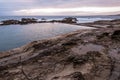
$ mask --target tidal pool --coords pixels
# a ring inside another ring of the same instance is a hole
[[[68,33],[74,31],[82,29],[93,29],[90,27],[81,26],[73,25],[58,23],[36,23],[38,24],[34,24],[20,25],[12,25],[0,26],[0,51],[4,51],[19,47],[27,43],[35,40],[39,40],[48,38],[57,36],[59,35]]]

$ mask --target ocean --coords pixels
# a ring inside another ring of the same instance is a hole
[[[78,23],[83,23],[96,21],[101,20],[109,20],[116,19],[120,19],[120,16],[0,16],[0,21],[5,20],[7,20],[11,19],[20,20],[22,18],[35,18],[39,20],[42,20],[40,19],[45,18],[47,21],[52,20],[60,20],[66,17],[74,17],[78,19]]]

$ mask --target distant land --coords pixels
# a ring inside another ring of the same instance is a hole
[[[120,14],[116,14],[114,15],[109,15],[112,16],[120,16]]]
[[[117,16],[120,16],[120,14],[117,14]]]

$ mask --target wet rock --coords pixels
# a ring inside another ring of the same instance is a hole
[[[38,22],[37,19],[33,18],[22,18],[21,21],[17,20],[9,20],[1,21],[2,24],[0,25],[5,25],[18,24],[24,24],[33,23],[37,23]]]
[[[37,23],[37,19],[33,18],[22,18],[20,24],[24,24],[33,23]]]
[[[44,18],[41,18],[41,21],[46,21],[48,19]]]
[[[64,18],[63,20],[60,21],[63,23],[77,23],[77,18],[70,17],[66,17],[68,18]]]
[[[4,20],[6,21],[2,21],[2,25],[6,25],[15,24],[19,24],[21,22],[18,20]]]
[[[52,20],[48,22],[54,23],[57,22],[61,22],[61,20]]]
[[[72,23],[77,23],[78,19],[77,21],[77,18],[71,17],[67,17],[61,20],[52,20],[47,22],[55,23],[53,22],[65,23],[74,24]]]

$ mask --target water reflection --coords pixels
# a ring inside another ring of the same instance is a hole
[[[90,27],[86,27],[73,25],[66,24],[54,23],[39,23],[41,24],[36,24],[20,25],[12,25],[4,26],[0,27],[0,51],[3,51],[18,47],[23,45],[27,43],[35,40],[39,40],[48,38],[63,34],[68,33],[72,31],[78,30],[81,29],[91,29]]]

